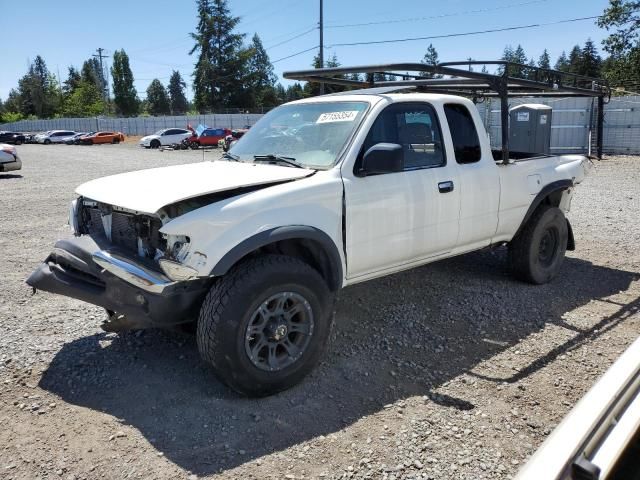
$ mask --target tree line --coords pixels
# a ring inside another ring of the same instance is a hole
[[[236,31],[241,18],[231,15],[227,0],[197,0],[197,22],[195,32],[190,34],[195,44],[188,53],[194,56],[195,63],[192,78],[193,102],[188,102],[186,94],[187,84],[179,71],[173,70],[166,87],[157,77],[151,81],[142,99],[138,97],[128,56],[124,49],[114,51],[110,73],[110,83],[97,58],[93,56],[85,61],[80,69],[68,66],[67,77],[63,82],[49,71],[43,58],[38,54],[5,101],[0,100],[0,122],[9,122],[27,118],[82,117],[110,114],[129,117],[143,114],[158,115],[217,112],[233,108],[241,110],[269,109],[282,103],[319,94],[319,85],[312,83],[294,83],[285,88],[277,80],[273,66],[260,38],[256,33],[247,44],[246,35]],[[546,48],[538,57],[528,57],[521,45],[505,47],[501,59],[515,63],[594,77],[605,77],[612,85],[626,91],[640,91],[640,0],[609,0],[609,4],[597,24],[611,33],[602,44],[608,56],[604,59],[591,39],[562,53],[553,63]],[[429,65],[438,64],[438,52],[431,43],[427,48],[422,63]],[[324,62],[325,67],[341,66],[335,53]],[[527,77],[527,69],[512,67],[511,75]],[[325,93],[341,91],[347,87],[326,85]],[[317,54],[310,65],[316,68],[323,67]],[[369,80],[353,73],[345,78],[357,81]],[[426,77],[435,77],[431,72],[422,72]],[[385,80],[377,73],[372,79]]]

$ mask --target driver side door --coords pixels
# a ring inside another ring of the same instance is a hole
[[[382,111],[372,126],[363,144],[352,175],[343,174],[346,202],[346,224],[347,278],[355,281],[388,273],[422,263],[429,258],[445,254],[455,247],[458,237],[460,201],[457,166],[455,162],[447,158],[443,145],[441,128],[434,107],[425,102],[394,103]],[[366,176],[361,172],[363,155],[369,148],[378,143],[391,143],[403,146],[404,171]]]

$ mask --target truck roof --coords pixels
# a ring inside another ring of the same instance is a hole
[[[424,93],[413,90],[406,90],[404,94],[397,88],[385,87],[387,88],[379,88],[356,90],[325,95],[307,98],[295,101],[290,103],[311,103],[324,102],[347,101],[366,101],[370,103],[376,103],[384,99],[394,101],[427,101],[439,103],[465,103],[473,106],[472,101],[464,97],[456,95],[433,93]]]

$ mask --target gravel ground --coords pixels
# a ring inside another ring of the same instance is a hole
[[[67,206],[77,185],[92,178],[137,169],[202,160],[202,152],[141,151],[130,145],[83,147],[25,145],[18,147],[25,167],[16,175],[0,175],[0,425],[0,477],[10,479],[59,478],[261,478],[503,479],[511,477],[579,398],[638,335],[640,328],[640,221],[640,158],[610,157],[598,163],[591,177],[577,189],[571,216],[578,249],[567,257],[561,278],[539,288],[514,281],[506,271],[504,249],[479,252],[345,289],[338,300],[334,338],[322,364],[300,386],[261,401],[240,398],[221,385],[198,356],[194,337],[183,333],[148,331],[118,335],[100,332],[101,309],[77,301],[44,293],[33,295],[23,280],[45,258],[57,238],[68,235]]]

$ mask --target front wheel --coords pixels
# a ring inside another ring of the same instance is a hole
[[[150,143],[150,148],[155,149],[159,148],[160,146],[160,141],[156,139],[153,139]]]
[[[197,343],[201,356],[212,365],[218,377],[237,392],[250,396],[265,396],[287,389],[302,380],[313,368],[320,358],[328,341],[333,319],[334,296],[319,273],[309,265],[295,258],[281,255],[266,255],[243,261],[213,285],[202,306],[197,324]]]
[[[564,259],[568,240],[568,230],[566,218],[560,208],[542,205],[535,212],[521,231],[512,241],[509,246],[509,258],[512,269],[516,277],[527,282],[535,284],[546,284],[558,275]]]

